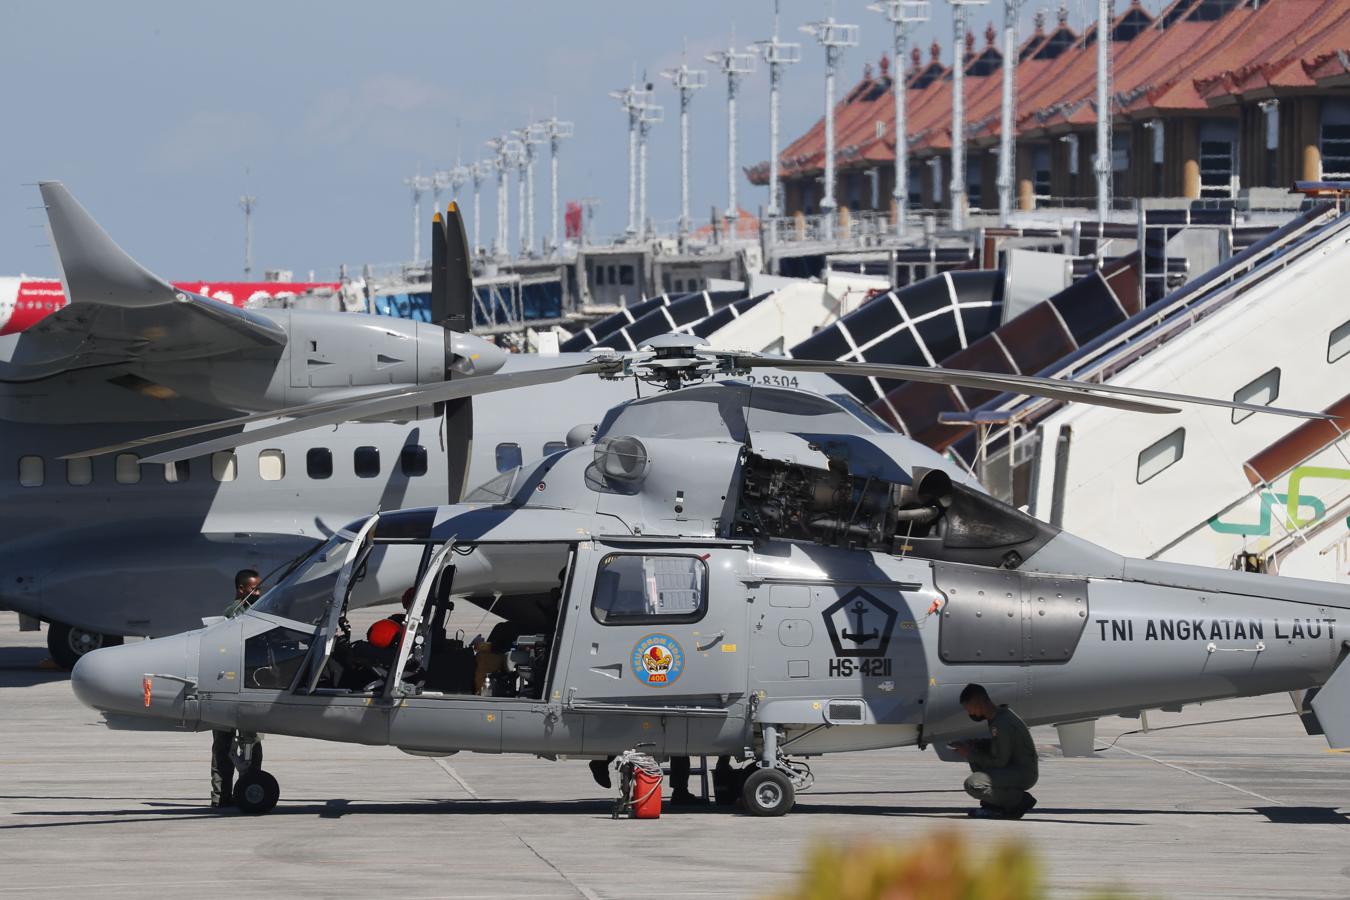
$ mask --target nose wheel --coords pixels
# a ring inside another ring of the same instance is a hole
[[[239,811],[248,815],[261,815],[273,810],[279,799],[279,785],[274,776],[264,770],[256,770],[242,773],[236,782],[233,793],[235,804]]]
[[[759,768],[750,774],[745,782],[742,795],[742,802],[748,815],[759,817],[776,817],[785,815],[795,803],[795,790],[791,781],[784,772],[776,768]]]
[[[72,669],[82,656],[101,647],[119,645],[123,643],[123,637],[114,635],[108,635],[54,621],[49,624],[47,637],[48,649],[54,661],[62,668],[68,670]]]

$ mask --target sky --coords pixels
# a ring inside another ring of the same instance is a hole
[[[566,4],[512,0],[375,2],[344,0],[239,0],[211,5],[162,0],[6,0],[0,7],[0,94],[8,123],[0,150],[0,275],[56,275],[35,182],[62,180],[119,244],[147,267],[169,279],[228,279],[242,276],[244,219],[238,200],[245,192],[258,198],[254,216],[254,271],[289,268],[297,277],[335,278],[339,265],[388,264],[412,257],[411,197],[403,178],[489,157],[484,140],[553,114],[575,123],[575,137],[562,144],[559,200],[597,198],[595,233],[600,237],[621,233],[627,218],[627,119],[611,92],[646,72],[666,113],[649,142],[649,216],[672,227],[679,214],[678,98],[659,71],[679,65],[686,45],[690,66],[708,70],[709,86],[694,96],[691,113],[691,213],[697,226],[726,204],[726,85],[703,55],[734,42],[740,49],[772,32],[773,0],[696,0],[659,4],[645,0],[575,0]],[[781,131],[784,146],[823,114],[824,51],[796,27],[830,14],[826,0],[782,0],[782,39],[802,42],[802,62],[785,73]],[[859,46],[845,52],[839,95],[891,46],[890,26],[860,0],[835,0],[836,20],[860,25]],[[744,167],[768,158],[768,77],[762,64],[742,82],[739,103],[739,164]],[[951,13],[946,2],[935,0],[932,19],[913,38],[924,49],[938,36],[950,60]],[[536,236],[549,232],[547,149],[536,164]],[[767,188],[753,186],[740,174],[738,203],[754,213],[767,202]],[[482,186],[483,243],[495,234],[495,186]],[[977,35],[1003,18],[998,0],[968,16]],[[1094,12],[1089,0],[1068,0],[1071,22]],[[1037,5],[1027,2],[1021,14],[1025,36]],[[510,186],[512,242],[516,231],[516,190]]]

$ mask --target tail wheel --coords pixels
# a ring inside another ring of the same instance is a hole
[[[233,795],[236,807],[244,814],[253,815],[261,815],[273,810],[279,799],[279,784],[271,774],[262,770],[255,770],[241,774],[234,787]]]
[[[759,817],[776,817],[785,815],[792,807],[795,801],[795,791],[791,782],[782,771],[772,768],[759,768],[749,775],[745,782],[742,795],[742,801],[748,814]]]
[[[102,647],[119,645],[123,643],[122,636],[104,634],[58,622],[53,622],[49,625],[47,638],[48,648],[53,660],[64,669],[72,669],[81,657],[87,653]]]

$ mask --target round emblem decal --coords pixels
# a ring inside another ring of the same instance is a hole
[[[684,661],[682,649],[677,641],[668,635],[657,633],[642,638],[634,647],[631,663],[634,673],[640,682],[650,687],[665,687],[675,682],[683,671]]]

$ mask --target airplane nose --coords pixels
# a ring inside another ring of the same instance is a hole
[[[76,697],[85,705],[104,712],[155,718],[168,717],[183,718],[185,698],[195,693],[195,633],[169,637],[98,649],[81,657],[72,671],[71,684]]]

